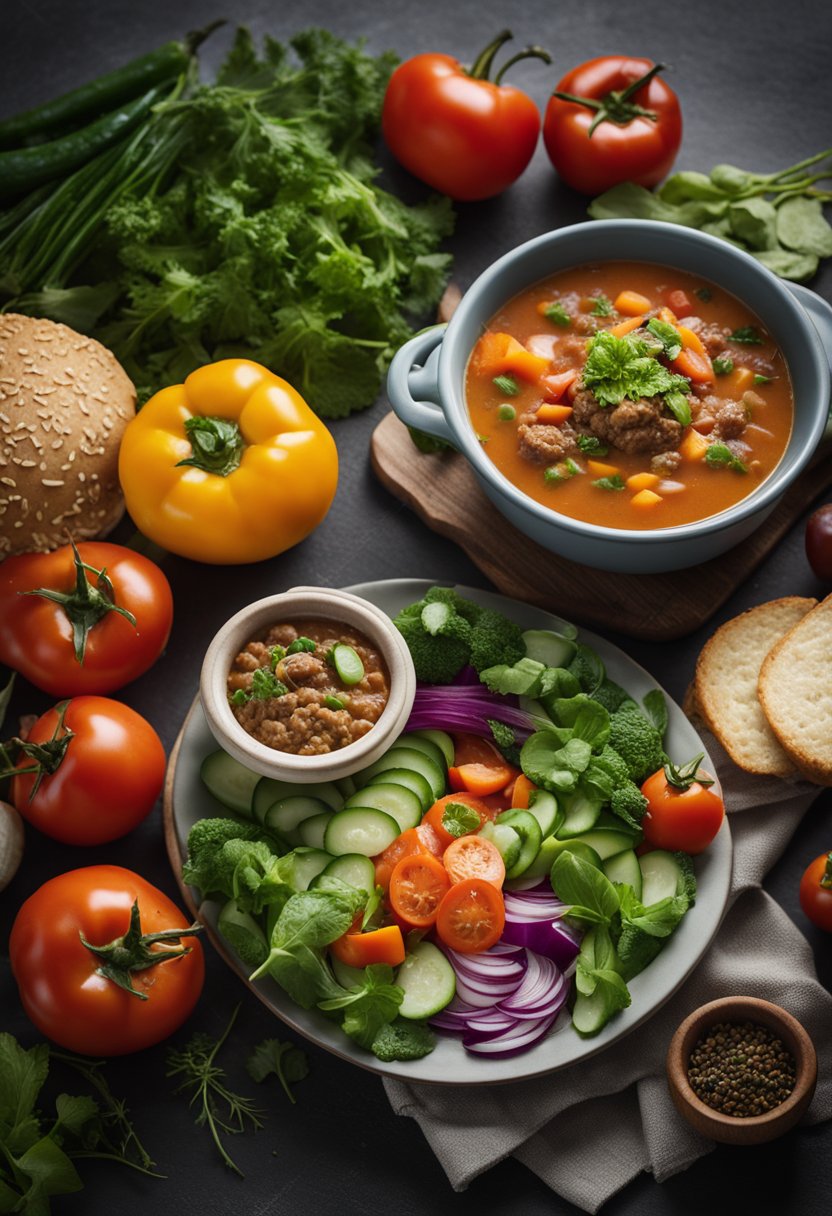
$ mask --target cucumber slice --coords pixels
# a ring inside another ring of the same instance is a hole
[[[452,767],[454,760],[454,744],[452,738],[447,732],[436,729],[426,729],[407,733],[407,737],[410,741],[420,738],[433,743],[442,752],[447,767]]]
[[[643,881],[641,900],[645,907],[649,907],[663,899],[676,894],[682,874],[680,867],[671,853],[661,850],[656,850],[639,858],[638,863]]]
[[[550,848],[552,863],[563,851],[569,851],[587,861],[598,869],[602,869],[602,860],[597,851],[582,838],[573,838],[562,840],[550,837],[543,844],[547,844],[549,840],[555,842]],[[551,863],[549,869],[551,870]]]
[[[456,992],[455,974],[452,966],[442,951],[430,942],[421,941],[407,954],[395,977],[395,983],[403,989],[404,996],[398,1013],[403,1017],[416,1020],[423,1020],[435,1015],[449,1004]]]
[[[323,871],[333,858],[331,853],[320,849],[308,847],[298,847],[293,851],[294,857],[294,871],[293,876],[296,889],[300,891],[307,889],[314,878]]]
[[[590,846],[598,855],[601,861],[632,847],[633,838],[628,832],[609,829],[601,829],[597,828],[570,839],[564,843],[571,843],[579,841]]]
[[[253,970],[262,965],[269,953],[266,937],[261,927],[250,914],[238,908],[236,901],[232,898],[220,910],[217,925],[219,933],[229,944],[244,964]]]
[[[420,799],[413,791],[401,785],[380,782],[371,784],[351,795],[345,804],[345,810],[356,807],[381,810],[388,814],[397,821],[401,832],[413,827],[420,822],[423,813]]]
[[[507,872],[519,860],[521,848],[521,839],[519,834],[511,825],[504,823],[500,824],[488,821],[482,826],[478,834],[495,845],[501,854]]]
[[[542,842],[542,833],[538,821],[529,811],[521,809],[512,809],[497,815],[495,825],[508,825],[516,831],[521,841],[520,853],[512,866],[506,870],[506,878],[514,879],[526,871],[538,855]]]
[[[295,832],[300,844],[323,850],[326,828],[334,813],[327,809],[319,813],[304,819],[298,825]]]
[[[553,862],[561,848],[561,843],[553,836],[544,838],[537,856],[523,874],[513,879],[507,879],[504,885],[507,890],[522,891],[538,885],[543,878],[549,876]]]
[[[445,793],[445,779],[444,763],[440,766],[423,751],[396,744],[381,758],[357,775],[359,787],[369,783],[371,779],[390,769],[397,768],[409,769],[423,776],[430,786],[433,802]]]
[[[437,743],[426,737],[421,733],[414,732],[402,734],[397,740],[395,746],[409,747],[422,752],[432,760],[442,771],[448,767],[444,749],[440,747]]]
[[[422,774],[403,768],[393,768],[381,772],[369,782],[369,786],[374,786],[378,784],[394,784],[402,786],[412,791],[419,798],[423,815],[427,811],[435,800],[433,796],[432,787]]]
[[[368,856],[356,853],[352,853],[336,857],[330,861],[322,872],[323,875],[334,877],[360,890],[366,891],[368,895],[373,892],[375,885],[375,866]]]
[[[348,686],[356,685],[364,678],[365,670],[362,660],[354,648],[344,643],[335,643],[326,659],[332,663],[342,683]]]
[[[609,1020],[612,1011],[604,991],[600,986],[589,996],[577,993],[573,1010],[572,1020],[574,1028],[580,1035],[588,1037],[597,1034]]]
[[[252,800],[255,788],[261,779],[259,775],[251,771],[221,749],[206,755],[200,769],[200,777],[209,791],[220,803],[239,814],[250,818],[252,814]]]
[[[553,834],[563,817],[555,797],[550,791],[538,790],[531,793],[528,810],[537,820],[541,830],[541,834],[544,839]]]
[[[627,849],[604,860],[602,864],[603,871],[609,880],[614,883],[627,883],[632,887],[637,898],[641,900],[643,881],[639,860],[632,849]]]
[[[320,799],[303,794],[295,794],[275,802],[266,812],[263,822],[264,826],[276,832],[289,843],[301,843],[297,829],[303,820],[325,813],[332,813],[325,802]]]
[[[556,833],[559,838],[563,839],[579,835],[591,829],[597,824],[601,811],[601,804],[593,801],[580,794],[574,794],[567,797],[564,801],[564,818]]]
[[[320,799],[333,811],[338,811],[343,807],[344,797],[333,782],[328,782],[300,784],[264,777],[257,782],[252,799],[252,817],[262,823],[270,807],[280,800],[301,793],[307,796]]]
[[[325,847],[332,856],[359,853],[371,858],[384,851],[400,833],[396,820],[384,812],[376,809],[351,808],[334,815],[328,824],[325,836]]]
[[[643,835],[641,829],[636,826],[629,825],[609,810],[603,809],[597,819],[594,828],[601,830],[611,830],[625,833],[630,836],[631,843],[630,848],[641,842]]]
[[[334,784],[345,800],[356,791],[356,783],[350,775],[345,777],[336,779]]]
[[[568,638],[555,632],[547,630],[528,630],[523,632],[522,637],[526,647],[526,657],[533,659],[547,667],[555,668],[566,667],[571,660],[575,652],[575,644]]]

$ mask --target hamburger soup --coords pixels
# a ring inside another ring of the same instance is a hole
[[[793,396],[784,358],[751,310],[727,292],[688,273],[647,264],[619,262],[584,266],[557,273],[514,297],[492,318],[473,350],[466,373],[466,393],[471,421],[489,458],[514,485],[538,502],[572,517],[614,529],[654,529],[689,523],[720,512],[751,493],[774,469],[787,446],[793,419]]]
[[[250,640],[236,657],[227,678],[228,701],[238,722],[253,738],[277,750],[302,755],[318,755],[335,751],[363,737],[379,719],[388,701],[390,686],[389,674],[381,653],[363,633],[341,622],[318,619],[275,623],[266,633]]]

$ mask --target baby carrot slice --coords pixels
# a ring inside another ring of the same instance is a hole
[[[587,460],[587,468],[589,473],[596,478],[610,477],[614,476],[620,472],[619,467],[595,460]]]
[[[506,874],[505,865],[498,849],[492,842],[478,835],[460,837],[447,847],[442,859],[452,883],[457,883],[473,878],[483,879],[501,890]]]
[[[627,334],[639,328],[645,322],[645,315],[640,315],[631,317],[609,328],[608,332],[616,337],[623,337]]]
[[[542,424],[555,425],[563,424],[573,413],[573,407],[559,404],[547,403],[543,403],[538,409],[536,413],[536,421]]]
[[[396,914],[407,924],[417,927],[429,927],[436,919],[438,908],[450,886],[450,880],[443,864],[436,858],[429,854],[420,853],[402,858],[395,867],[390,878],[389,895],[390,904]]]
[[[627,316],[640,316],[649,311],[652,306],[650,300],[642,294],[631,290],[623,290],[616,298],[614,302],[615,310]]]
[[[404,939],[399,925],[395,924],[364,933],[347,933],[331,943],[329,949],[342,962],[349,966],[361,968],[374,964],[385,964],[395,967],[404,961],[405,955]]]

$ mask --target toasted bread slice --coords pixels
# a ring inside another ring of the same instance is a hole
[[[767,719],[782,748],[802,775],[819,784],[832,786],[832,594],[797,622],[766,656],[760,672],[758,687],[759,699]]]
[[[756,693],[761,665],[771,648],[815,607],[817,600],[800,597],[786,597],[754,607],[722,625],[704,647],[697,663],[694,685],[695,704],[706,724],[738,766],[751,773],[784,776],[794,773],[796,766],[779,742],[765,716]]]

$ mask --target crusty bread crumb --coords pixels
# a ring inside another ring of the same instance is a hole
[[[776,643],[814,608],[817,601],[811,598],[786,597],[754,607],[722,625],[704,647],[697,663],[694,685],[695,704],[706,724],[738,766],[751,773],[784,776],[793,774],[796,766],[779,742],[767,720],[757,696],[758,679],[764,658]]]
[[[759,699],[768,721],[782,748],[802,775],[819,784],[832,786],[832,594],[811,611],[800,618],[766,656],[761,668],[758,685]]]
[[[0,315],[0,557],[30,551],[46,552],[66,543],[68,531],[76,541],[106,535],[118,522],[125,510],[118,479],[118,452],[123,431],[135,412],[135,393],[132,383],[111,352],[96,341],[56,322],[11,313]]]

